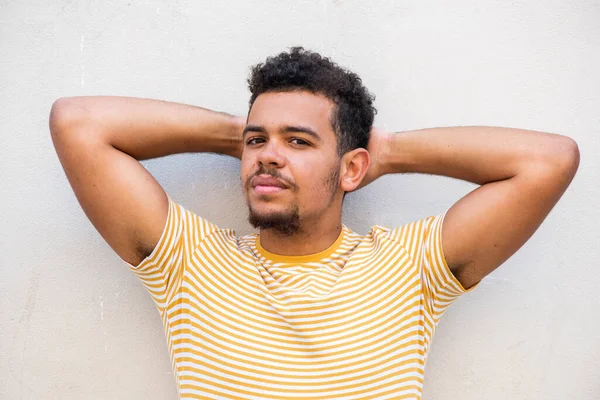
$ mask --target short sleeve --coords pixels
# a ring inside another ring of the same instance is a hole
[[[128,267],[141,281],[152,297],[161,314],[169,302],[180,289],[184,270],[191,260],[194,250],[207,236],[218,229],[216,225],[209,222],[177,203],[168,195],[168,212],[167,219],[160,238],[152,252],[138,265],[134,266],[123,260]]]
[[[472,291],[477,285],[466,290],[450,270],[444,255],[442,243],[442,227],[447,210],[438,216],[431,216],[395,229],[390,232],[390,237],[401,244],[406,248],[419,272],[422,284],[422,289],[427,309],[437,321],[450,305],[454,301],[463,294]]]

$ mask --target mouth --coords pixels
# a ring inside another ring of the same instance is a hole
[[[280,180],[268,175],[260,175],[252,178],[251,185],[252,189],[256,194],[261,195],[270,195],[279,193],[285,190],[287,190],[287,186]]]
[[[253,187],[253,191],[259,195],[272,194],[278,193],[283,191],[287,189],[278,186],[264,185],[257,185]]]

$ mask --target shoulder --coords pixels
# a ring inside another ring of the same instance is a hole
[[[396,244],[404,247],[414,256],[426,246],[429,241],[441,239],[441,228],[446,211],[436,215],[431,215],[402,224],[398,226],[372,225],[371,231],[374,236],[380,238],[384,238]]]

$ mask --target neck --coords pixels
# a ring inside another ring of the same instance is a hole
[[[315,254],[327,249],[334,243],[339,236],[342,230],[341,211],[337,213],[330,213],[326,216],[321,216],[310,221],[302,221],[298,232],[291,235],[285,235],[272,229],[260,229],[260,245],[270,253],[287,256],[298,256]]]

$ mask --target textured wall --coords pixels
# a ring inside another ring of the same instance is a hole
[[[320,51],[359,73],[377,97],[377,125],[393,130],[455,125],[495,125],[543,130],[572,136],[581,146],[580,170],[567,193],[530,241],[475,291],[456,302],[440,324],[426,372],[424,400],[565,399],[593,400],[600,398],[600,316],[598,312],[600,280],[598,250],[600,180],[598,158],[600,150],[600,5],[598,1],[383,1],[320,0],[302,1],[38,1],[0,2],[0,306],[0,399],[175,399],[176,393],[160,319],[144,289],[97,233],[80,208],[54,152],[47,124],[52,101],[61,96],[106,94],[156,98],[193,104],[234,113],[245,113],[249,96],[245,84],[250,65],[295,44]],[[176,201],[222,226],[236,228],[241,235],[250,231],[238,181],[238,161],[216,155],[184,154],[143,162]],[[346,199],[344,223],[365,234],[371,224],[395,225],[438,213],[476,186],[443,177],[412,175],[385,177]]]

